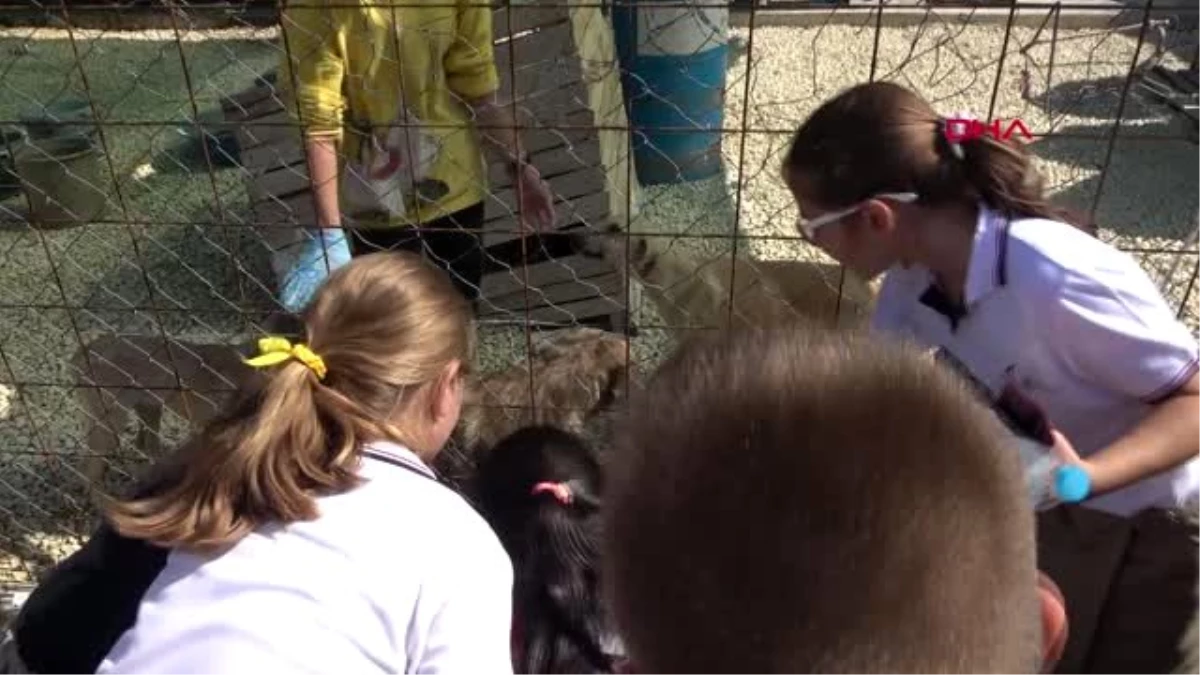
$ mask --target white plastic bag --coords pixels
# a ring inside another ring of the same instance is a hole
[[[421,127],[419,122],[405,107],[397,121],[390,126],[373,133],[363,141],[358,158],[348,162],[344,171],[342,195],[345,202],[343,212],[350,216],[383,214],[390,218],[400,218],[408,214],[416,196],[414,191],[418,185],[427,180],[441,149],[440,139]]]

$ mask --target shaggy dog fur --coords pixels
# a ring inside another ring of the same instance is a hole
[[[574,328],[552,333],[536,342],[528,358],[521,359],[506,370],[474,380],[465,395],[462,415],[454,440],[438,458],[436,469],[460,487],[473,475],[475,464],[483,453],[520,428],[536,425],[550,426],[586,437],[600,447],[604,445],[615,402],[625,397],[631,381],[627,339],[622,336],[591,328]]]
[[[582,255],[605,258],[624,274],[630,274],[640,281],[668,327],[675,330],[725,327],[729,322],[732,305],[732,327],[765,327],[800,318],[818,325],[856,326],[864,324],[874,304],[875,293],[871,285],[847,272],[843,281],[841,268],[833,264],[799,261],[755,261],[740,257],[726,256],[711,260],[700,259],[678,247],[669,246],[661,238],[630,235],[628,244],[623,236],[576,237],[576,248]],[[621,231],[613,228],[610,235]]]
[[[200,344],[147,336],[103,335],[75,354],[72,364],[79,374],[75,397],[88,418],[85,455],[79,470],[91,486],[101,485],[109,462],[124,464],[159,456],[162,415],[166,409],[186,419],[196,429],[211,419],[229,394],[254,371],[242,363],[243,345]],[[467,381],[462,418],[443,460],[454,477],[470,468],[472,457],[522,426],[541,423],[577,433],[584,431],[584,424],[623,393],[628,370],[626,338],[594,329],[582,328],[554,332],[536,344],[530,357],[495,375],[472,376]],[[132,422],[137,424],[134,457],[120,458],[120,433]]]

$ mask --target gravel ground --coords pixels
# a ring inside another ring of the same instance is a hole
[[[35,39],[0,37],[0,119],[10,121],[31,108],[89,92],[98,109],[111,167],[105,165],[103,191],[111,197],[106,222],[75,229],[32,232],[21,223],[25,205],[19,197],[0,202],[0,424],[0,552],[0,580],[20,581],[31,571],[69,552],[77,535],[89,530],[91,508],[73,457],[81,451],[85,419],[68,388],[76,379],[69,360],[79,347],[79,337],[107,331],[168,334],[201,341],[235,340],[244,333],[248,319],[238,308],[266,304],[256,279],[264,276],[265,260],[242,230],[221,226],[242,222],[247,205],[242,172],[235,167],[208,172],[192,123],[194,102],[204,121],[217,110],[218,96],[246,87],[258,73],[276,65],[278,50],[272,43],[225,41],[195,42],[133,41],[77,35],[82,77],[69,42],[50,32],[36,31]],[[166,419],[168,432],[178,436],[173,419]]]
[[[740,178],[742,190],[737,228],[752,256],[766,260],[819,255],[794,239],[795,207],[779,175],[779,163],[793,130],[819,103],[842,89],[868,78],[874,34],[870,28],[831,26],[820,28],[762,27],[755,29],[753,63],[748,79],[744,54],[730,66],[725,126],[749,128],[752,133],[728,135],[724,140],[728,193],[736,194]],[[1014,29],[998,88],[995,118],[1021,118],[1034,134],[1088,134],[1091,138],[1041,138],[1031,146],[1054,197],[1063,204],[1089,209],[1100,186],[1109,133],[1136,44],[1130,37],[1089,31],[1062,32],[1055,51],[1052,82],[1047,84],[1050,45],[1033,45],[1024,59],[1018,50],[1036,38],[1032,29]],[[1189,260],[1175,272],[1183,281],[1163,277],[1178,255],[1143,257],[1143,261],[1175,301],[1183,301],[1180,287],[1194,271],[1197,204],[1196,146],[1180,138],[1183,128],[1163,111],[1130,96],[1096,212],[1106,238],[1122,248],[1190,252]],[[969,111],[986,118],[1003,36],[1002,26],[931,26],[882,30],[876,77],[900,82],[926,95],[942,112]],[[660,212],[684,214],[676,219],[683,224],[655,223],[662,229],[730,233],[735,228],[732,209],[723,223],[704,216],[710,202],[693,198],[711,186],[648,190],[647,201],[667,200]],[[1021,96],[1021,70],[1030,69],[1032,103]],[[1149,46],[1142,48],[1141,61],[1150,56]],[[1168,56],[1166,65],[1181,65]]]
[[[240,222],[246,209],[242,172],[233,167],[209,175],[179,124],[145,124],[192,117],[178,49],[173,42],[110,40],[82,39],[88,85],[107,120],[127,123],[105,128],[116,176],[112,217],[119,222],[66,231],[33,233],[16,225],[0,231],[0,583],[20,581],[70,551],[89,526],[90,510],[71,456],[80,452],[83,421],[67,387],[74,379],[68,362],[81,334],[109,330],[168,333],[191,339],[238,341],[245,336],[251,319],[236,309],[267,303],[258,279],[266,277],[265,259],[251,241],[217,225]],[[749,79],[744,55],[730,64],[725,126],[752,130],[725,138],[726,175],[692,184],[645,188],[637,230],[674,235],[700,258],[730,254],[736,223],[738,253],[765,259],[813,258],[817,253],[793,239],[794,208],[777,174],[779,158],[791,129],[823,99],[868,77],[874,36],[871,28],[832,26],[821,28],[757,27]],[[1089,206],[1098,188],[1122,78],[1133,59],[1134,40],[1107,32],[1062,31],[1055,50],[1052,82],[1048,83],[1049,44],[1032,45],[1025,59],[1016,51],[1034,39],[1033,30],[1015,29],[998,91],[996,117],[1023,119],[1035,134],[1065,131],[1094,134],[1096,139],[1042,139],[1033,146],[1057,196],[1065,203]],[[1161,110],[1131,101],[1115,145],[1097,212],[1107,237],[1123,247],[1171,251],[1142,256],[1142,261],[1176,303],[1196,268],[1196,147],[1182,140],[1146,139],[1180,130]],[[1003,26],[959,27],[931,24],[917,28],[885,28],[879,37],[877,76],[902,82],[928,95],[943,111],[970,110],[985,117],[1003,37]],[[83,88],[65,41],[0,37],[0,119],[10,120],[31,104]],[[271,43],[230,40],[184,43],[183,53],[201,111],[212,110],[218,94],[238,90],[276,62],[277,50]],[[494,370],[525,356],[525,336],[520,328],[481,327],[480,367]],[[644,328],[632,346],[640,368],[650,369],[672,346],[663,332]],[[1029,64],[1034,103],[1020,97],[1021,68]],[[651,307],[635,306],[635,324],[658,324]],[[1185,312],[1195,326],[1195,297]],[[181,431],[168,419],[168,436]],[[67,312],[62,304],[88,308]],[[11,200],[0,208],[19,209]]]

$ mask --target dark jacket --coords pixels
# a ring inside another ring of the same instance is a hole
[[[20,658],[31,673],[92,673],[125,631],[133,625],[140,602],[146,591],[165,566],[170,551],[141,541],[120,536],[108,523],[102,523],[83,547],[54,567],[41,581],[22,606],[11,627]],[[136,498],[150,496],[175,479],[185,452],[186,447],[152,468],[130,494]]]

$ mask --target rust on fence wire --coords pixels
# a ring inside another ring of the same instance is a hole
[[[476,304],[479,354],[452,460],[454,471],[470,471],[470,452],[521,424],[542,421],[581,431],[603,445],[625,392],[689,334],[729,326],[770,326],[790,317],[859,326],[870,312],[875,288],[844,271],[798,236],[794,203],[780,175],[780,161],[799,122],[838,90],[867,80],[888,80],[913,88],[943,112],[970,111],[982,120],[1021,119],[1046,186],[1057,203],[1095,216],[1103,238],[1136,257],[1190,326],[1197,325],[1196,8],[1135,5],[1109,11],[1091,3],[831,3],[757,2],[731,12],[726,2],[529,1],[470,5],[489,11],[499,102],[510,112],[529,159],[549,184],[557,216],[552,228],[535,237],[522,226],[522,207],[505,161],[464,168],[484,206],[477,239],[484,252]],[[240,360],[257,337],[293,323],[278,302],[281,279],[317,223],[303,133],[317,122],[298,114],[287,64],[297,56],[272,2],[243,8],[171,0],[136,9],[117,3],[71,3],[25,12],[0,32],[0,463],[0,587],[27,582],[75,548],[94,523],[96,494],[121,489],[145,466],[210,417],[246,375]],[[490,125],[398,120],[377,127],[437,136],[494,132]],[[409,2],[348,2],[338,10],[405,18]],[[416,21],[416,44],[444,44],[455,37]],[[399,35],[377,48],[384,61],[407,48]],[[419,218],[422,235],[458,230]]]

